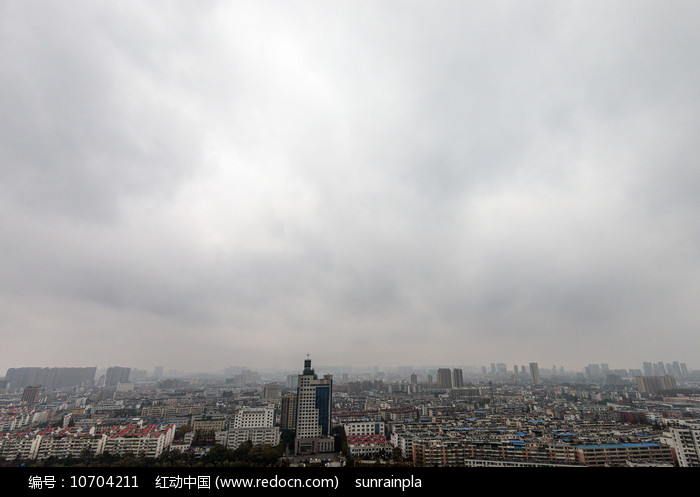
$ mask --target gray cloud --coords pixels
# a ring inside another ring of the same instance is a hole
[[[12,344],[0,358],[0,365],[124,363],[137,367],[221,368],[234,364],[294,366],[307,351],[323,363],[370,364],[527,362],[534,360],[575,368],[597,361],[635,368],[644,360],[695,360],[687,354],[698,346],[694,298],[698,293],[698,147],[692,133],[698,126],[698,7],[691,4],[508,2],[485,5],[410,2],[304,3],[293,6],[275,2],[210,3],[195,7],[182,3],[49,5],[27,2],[3,4],[0,19],[0,169],[0,296],[2,336]]]

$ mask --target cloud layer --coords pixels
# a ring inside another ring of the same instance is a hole
[[[700,280],[700,170],[697,166],[700,92],[700,6],[692,2],[490,2],[486,4],[457,2],[209,2],[194,5],[187,2],[73,2],[69,5],[11,1],[0,6],[0,251],[0,330],[3,340],[0,367],[83,365],[216,369],[232,365],[296,367],[307,352],[319,363],[357,365],[539,363],[577,369],[592,361],[636,369],[645,360],[697,363]]]

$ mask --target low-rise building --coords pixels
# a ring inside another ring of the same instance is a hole
[[[350,456],[354,457],[371,456],[375,456],[382,453],[390,453],[393,448],[391,444],[383,434],[373,434],[369,435],[356,435],[348,436],[347,439],[348,449]]]

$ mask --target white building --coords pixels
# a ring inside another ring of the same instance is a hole
[[[374,456],[383,452],[391,452],[393,447],[391,445],[384,435],[378,435],[373,434],[369,435],[355,435],[347,437],[348,448],[350,455],[354,457],[361,456]]]
[[[346,436],[348,437],[360,435],[385,435],[385,427],[383,422],[377,421],[355,421],[346,423],[343,426]]]
[[[40,459],[45,459],[51,457],[55,457],[61,459],[71,457],[79,457],[85,450],[92,455],[97,454],[102,447],[104,442],[103,437],[89,432],[81,432],[75,431],[61,430],[54,433],[48,433],[37,437],[36,451],[33,455],[33,458]]]
[[[670,428],[670,436],[666,439],[674,449],[679,467],[700,467],[700,423],[696,424],[690,424],[683,426],[675,426]]]
[[[52,428],[0,436],[0,459],[11,459],[18,457],[25,460],[35,459],[78,457],[85,449],[94,456],[105,452],[117,455],[131,454],[155,458],[170,447],[174,436],[175,426],[163,424],[146,426],[132,425],[111,426],[98,430],[93,426],[88,429],[79,427],[67,428]]]
[[[411,459],[413,456],[413,441],[416,436],[409,432],[397,431],[393,431],[390,437],[390,441],[393,447],[399,448],[401,452],[401,456],[405,459]]]
[[[172,443],[175,433],[175,425],[171,424],[164,424],[160,425],[151,425],[144,427],[133,425],[128,426],[118,432],[109,434],[104,437],[103,444],[99,453],[105,452],[121,456],[128,453],[138,456],[144,456],[150,458],[156,458],[160,456],[162,452],[168,449]]]
[[[273,446],[279,445],[280,439],[280,432],[279,427],[274,426],[275,415],[274,408],[270,407],[264,408],[244,408],[236,412],[232,425],[229,430],[228,435],[228,447],[234,449],[238,447],[243,443],[249,440],[255,445],[263,445],[267,444]]]

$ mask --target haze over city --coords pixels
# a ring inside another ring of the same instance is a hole
[[[255,1],[46,2],[30,1],[0,3],[0,313],[0,369],[30,366],[114,366],[214,371],[233,365],[297,370],[308,352],[317,364],[365,366],[529,364],[579,370],[589,363],[609,363],[611,367],[640,368],[643,361],[679,361],[698,369],[700,278],[700,141],[700,2],[534,2]]]

